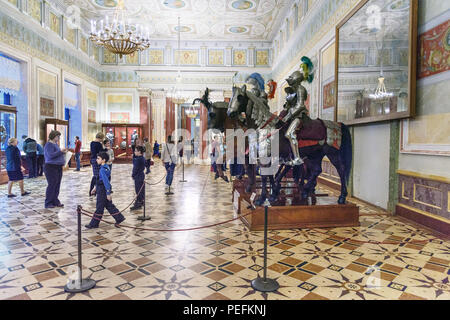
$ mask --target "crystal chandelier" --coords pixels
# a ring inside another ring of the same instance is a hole
[[[100,21],[99,29],[97,29],[97,22],[92,20],[91,21],[91,27],[90,40],[99,46],[103,47],[109,51],[120,56],[132,54],[137,51],[142,51],[146,49],[150,46],[149,32],[148,28],[144,29],[141,25],[132,25],[128,18],[126,21],[125,17],[124,0],[119,0],[117,7],[115,10],[113,19],[110,23],[108,15]]]
[[[369,94],[369,98],[379,102],[384,102],[388,100],[389,98],[393,97],[393,93],[391,92],[387,92],[386,87],[384,81],[385,79],[383,75],[379,75],[381,76],[378,79],[378,84],[376,89],[374,93],[373,94]]]
[[[189,108],[186,108],[185,113],[188,116],[186,117],[192,118],[196,118],[199,112],[197,108],[192,105],[190,105]]]

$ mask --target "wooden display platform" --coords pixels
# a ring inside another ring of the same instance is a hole
[[[305,228],[350,227],[355,227],[360,225],[359,220],[359,208],[355,204],[349,203],[342,205],[337,204],[337,198],[333,197],[318,197],[316,205],[276,205],[269,207],[268,216],[268,229],[273,230],[279,230]],[[240,215],[245,215],[254,210],[254,213],[241,217],[242,222],[252,231],[264,230],[264,207],[252,207],[251,194],[245,193],[241,181],[236,181],[233,186],[233,202],[235,214]],[[282,194],[280,203],[285,203],[287,195]]]

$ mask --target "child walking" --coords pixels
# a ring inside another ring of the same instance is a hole
[[[89,229],[95,228],[99,228],[99,223],[103,216],[104,211],[105,207],[111,215],[116,220],[115,226],[118,227],[120,223],[124,221],[125,217],[123,216],[112,202],[111,190],[110,177],[110,171],[109,166],[106,164],[110,158],[106,152],[100,152],[97,156],[97,163],[100,167],[99,173],[94,190],[96,191],[96,211],[91,221],[88,225],[84,226]]]
[[[134,153],[135,157],[133,159],[133,166],[132,177],[135,183],[135,190],[137,197],[134,206],[129,210],[136,210],[140,209],[143,205],[145,200],[145,172],[144,174],[145,166],[145,160],[144,156],[145,148],[139,144],[135,149]]]

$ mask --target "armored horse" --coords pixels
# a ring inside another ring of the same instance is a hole
[[[319,119],[313,120],[304,114],[296,132],[298,143],[298,151],[302,159],[307,159],[308,174],[306,178],[308,182],[303,186],[301,195],[303,199],[314,193],[318,177],[322,171],[321,162],[326,155],[330,161],[336,168],[341,181],[341,193],[338,199],[338,204],[345,204],[347,195],[347,184],[350,172],[352,159],[352,147],[350,133],[348,127],[343,124]],[[242,88],[237,87],[233,88],[233,95],[228,108],[227,114],[232,118],[246,118],[240,122],[247,127],[252,124],[249,118],[256,122],[258,135],[258,154],[267,154],[267,149],[273,138],[273,134],[266,134],[270,131],[278,132],[279,157],[278,161],[281,165],[276,175],[262,175],[262,193],[256,204],[262,204],[267,196],[266,191],[267,178],[272,182],[272,192],[271,201],[275,200],[279,193],[281,180],[291,168],[299,165],[292,165],[293,154],[291,144],[285,134],[291,122],[284,122],[285,110],[278,116],[270,112],[268,105],[264,103],[264,99],[260,99],[247,90],[245,84]]]

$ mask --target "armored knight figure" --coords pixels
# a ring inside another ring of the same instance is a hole
[[[106,137],[110,142],[111,147],[114,147],[114,136],[113,129],[110,128],[108,132],[106,133]]]
[[[303,70],[293,72],[286,80],[292,90],[289,90],[285,105],[287,109],[287,113],[283,119],[284,122],[291,122],[286,132],[285,136],[290,142],[292,151],[294,158],[289,165],[300,165],[304,162],[300,157],[296,132],[301,122],[305,122],[309,120],[308,111],[305,105],[305,101],[307,100],[307,91],[305,87],[300,84],[305,80],[312,81],[312,76],[307,73],[313,67],[311,62],[307,57],[303,57],[301,66]]]

